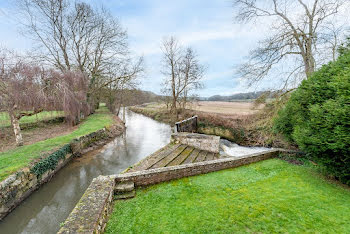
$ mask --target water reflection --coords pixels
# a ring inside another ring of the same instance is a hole
[[[168,143],[170,139],[171,130],[170,126],[153,120],[147,117],[128,111],[126,113],[126,123],[127,129],[125,133],[108,144],[97,152],[93,152],[76,159],[60,171],[57,174],[51,181],[35,192],[1,222],[0,220],[0,233],[55,233],[74,207],[92,180],[99,175],[117,174]]]

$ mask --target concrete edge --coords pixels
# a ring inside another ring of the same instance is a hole
[[[279,154],[280,150],[273,149],[263,152],[233,158],[227,158],[190,164],[166,167],[134,172],[124,173],[116,175],[102,176],[95,178],[78,203],[66,220],[63,226],[58,233],[100,233],[104,231],[112,205],[112,199],[110,199],[110,193],[113,193],[114,189],[109,187],[107,190],[96,190],[96,182],[98,185],[102,181],[112,181],[113,186],[121,182],[132,181],[136,187],[151,185],[181,178],[203,174],[226,169],[237,167],[248,164],[275,157]]]
[[[116,181],[116,182],[127,181],[133,181],[135,184],[135,186],[145,186],[190,176],[198,175],[221,170],[226,169],[232,168],[256,162],[270,158],[275,157],[280,153],[280,150],[272,149],[274,150],[270,150],[258,153],[251,154],[239,157],[226,158],[208,161],[200,162],[189,164],[166,167],[146,170],[142,171],[125,173],[117,175],[113,175]]]
[[[108,217],[112,209],[112,203],[115,185],[115,181],[113,177],[105,176],[98,176],[98,177],[93,179],[93,180],[75,207],[66,220],[61,228],[58,233],[60,234],[77,233],[102,233],[105,228]]]

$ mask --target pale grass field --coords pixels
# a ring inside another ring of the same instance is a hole
[[[189,103],[186,108],[189,109],[210,113],[227,114],[233,114],[246,115],[253,114],[260,110],[263,106],[253,109],[253,103],[251,102],[229,102],[199,101],[201,102],[197,102]],[[148,107],[155,108],[165,108],[165,104],[159,104],[152,104],[148,105]]]

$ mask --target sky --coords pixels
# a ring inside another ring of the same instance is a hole
[[[248,88],[246,83],[235,74],[234,68],[243,62],[250,50],[254,49],[259,41],[268,33],[267,28],[260,25],[241,25],[234,22],[234,11],[231,0],[120,0],[84,0],[94,5],[103,5],[120,21],[122,26],[127,30],[129,38],[130,48],[134,56],[143,56],[145,60],[145,73],[141,81],[140,88],[160,94],[161,84],[164,77],[161,72],[161,63],[162,53],[160,48],[163,37],[174,35],[179,39],[181,45],[193,47],[199,56],[199,59],[207,68],[203,81],[204,88],[196,92],[202,97],[208,97],[214,95],[228,95],[241,92],[258,91],[271,88],[271,83],[268,79],[257,86]],[[0,46],[10,48],[19,51],[25,51],[31,47],[31,41],[22,35],[12,13],[16,11],[13,4],[14,0],[0,0]]]

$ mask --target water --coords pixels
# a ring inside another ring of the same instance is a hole
[[[240,146],[227,140],[221,139],[220,142],[220,146],[221,152],[219,153],[234,157],[244,156],[245,155],[263,152],[271,149],[272,148],[258,147],[248,147]]]
[[[99,175],[117,174],[170,142],[170,138],[171,130],[170,126],[153,120],[147,117],[128,111],[126,113],[126,123],[127,129],[125,134],[119,137],[99,150],[89,153],[80,158],[75,159],[56,174],[50,182],[44,185],[23,202],[2,221],[0,221],[0,233],[8,234],[17,233],[56,233],[59,229],[61,224],[67,217],[93,179]]]

